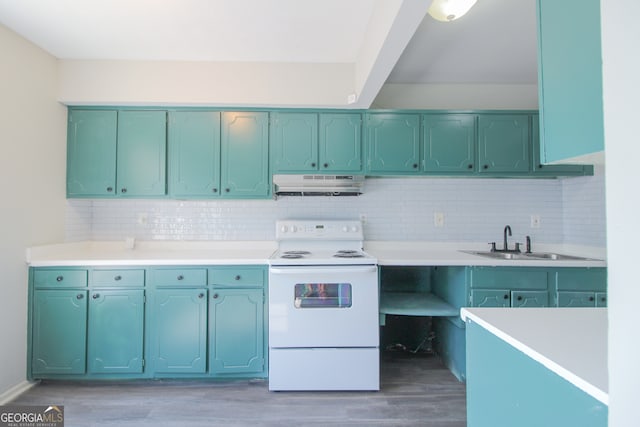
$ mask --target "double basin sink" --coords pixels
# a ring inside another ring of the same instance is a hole
[[[522,252],[486,251],[461,251],[469,254],[481,256],[494,259],[511,260],[547,260],[570,261],[582,261],[593,260],[590,258],[555,253],[539,252],[526,253]]]

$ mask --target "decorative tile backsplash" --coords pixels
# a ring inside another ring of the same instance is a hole
[[[287,218],[364,219],[366,240],[405,240],[490,242],[501,241],[504,225],[509,224],[514,232],[511,241],[524,241],[525,235],[530,235],[535,242],[576,244],[605,247],[604,172],[598,170],[596,176],[555,180],[539,179],[367,178],[363,195],[356,197],[282,197],[277,200],[192,201],[128,199],[102,200],[68,199],[67,204],[67,240],[121,240],[129,236],[141,240],[273,240],[275,235],[275,220]],[[435,227],[434,213],[443,213],[444,226]],[[540,216],[540,228],[531,228],[531,214]]]

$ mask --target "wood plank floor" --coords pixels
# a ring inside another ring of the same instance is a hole
[[[17,398],[12,404],[22,405],[35,404],[41,405],[58,404],[65,405],[65,427],[118,426],[198,426],[395,426],[462,427],[466,425],[466,404],[465,385],[457,381],[435,356],[427,354],[410,354],[402,352],[384,351],[381,358],[381,392],[269,392],[267,382],[262,380],[243,381],[179,381],[157,380],[125,382],[43,382]]]

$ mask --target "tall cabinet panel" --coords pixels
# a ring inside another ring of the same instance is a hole
[[[469,173],[475,171],[475,115],[466,115],[444,114],[440,115],[424,115],[423,120],[424,152],[424,171],[429,172]]]
[[[221,173],[221,187],[223,195],[235,198],[266,197],[270,194],[269,157],[268,149],[269,143],[269,133],[268,112],[224,112],[222,116],[222,129],[221,154],[222,158]]]
[[[32,376],[52,374],[84,374],[86,370],[87,290],[57,290],[34,290],[33,314],[32,359]]]
[[[525,173],[530,171],[529,117],[525,115],[478,115],[478,145],[480,173],[520,172]]]
[[[603,109],[602,102],[602,64],[600,18],[600,0],[538,0],[538,78],[541,130],[542,162],[547,163],[571,158],[604,150]],[[579,13],[569,26],[565,17],[574,15],[577,9]]]
[[[383,174],[389,173],[394,174],[412,174],[420,172],[420,116],[416,114],[382,113],[371,113],[366,116],[366,135],[368,155],[368,171]]]
[[[114,289],[106,290],[96,289],[91,292],[89,312],[88,356],[89,372],[106,374],[111,373],[143,373],[144,292],[142,289]]]
[[[361,114],[357,113],[322,113],[319,118],[319,170],[329,172],[352,172],[354,173],[362,171],[362,148],[361,135],[362,121]]]
[[[118,117],[117,184],[120,196],[158,196],[166,194],[166,111],[120,111]]]
[[[200,111],[195,112],[181,111],[179,112],[169,112],[168,146],[169,156],[169,193],[173,196],[200,196],[207,197],[220,195],[220,112]]]
[[[281,172],[308,172],[317,170],[318,166],[318,115],[314,113],[271,113],[271,134],[270,141],[273,169]]]
[[[115,195],[116,172],[117,111],[91,110],[69,110],[68,119],[67,165],[67,196],[72,197],[95,196]]]

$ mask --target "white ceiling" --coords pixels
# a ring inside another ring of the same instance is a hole
[[[106,0],[0,0],[0,22],[59,59],[101,59],[295,63],[355,63],[366,47],[375,13],[385,1],[400,4],[424,4],[425,11],[431,0]],[[395,61],[400,51],[406,46],[397,63],[380,70],[388,83],[536,83],[536,43],[535,0],[479,0],[467,16],[450,23],[441,23],[426,15],[410,41],[409,36],[394,44],[396,52],[386,57]],[[396,35],[400,26],[396,23]]]

